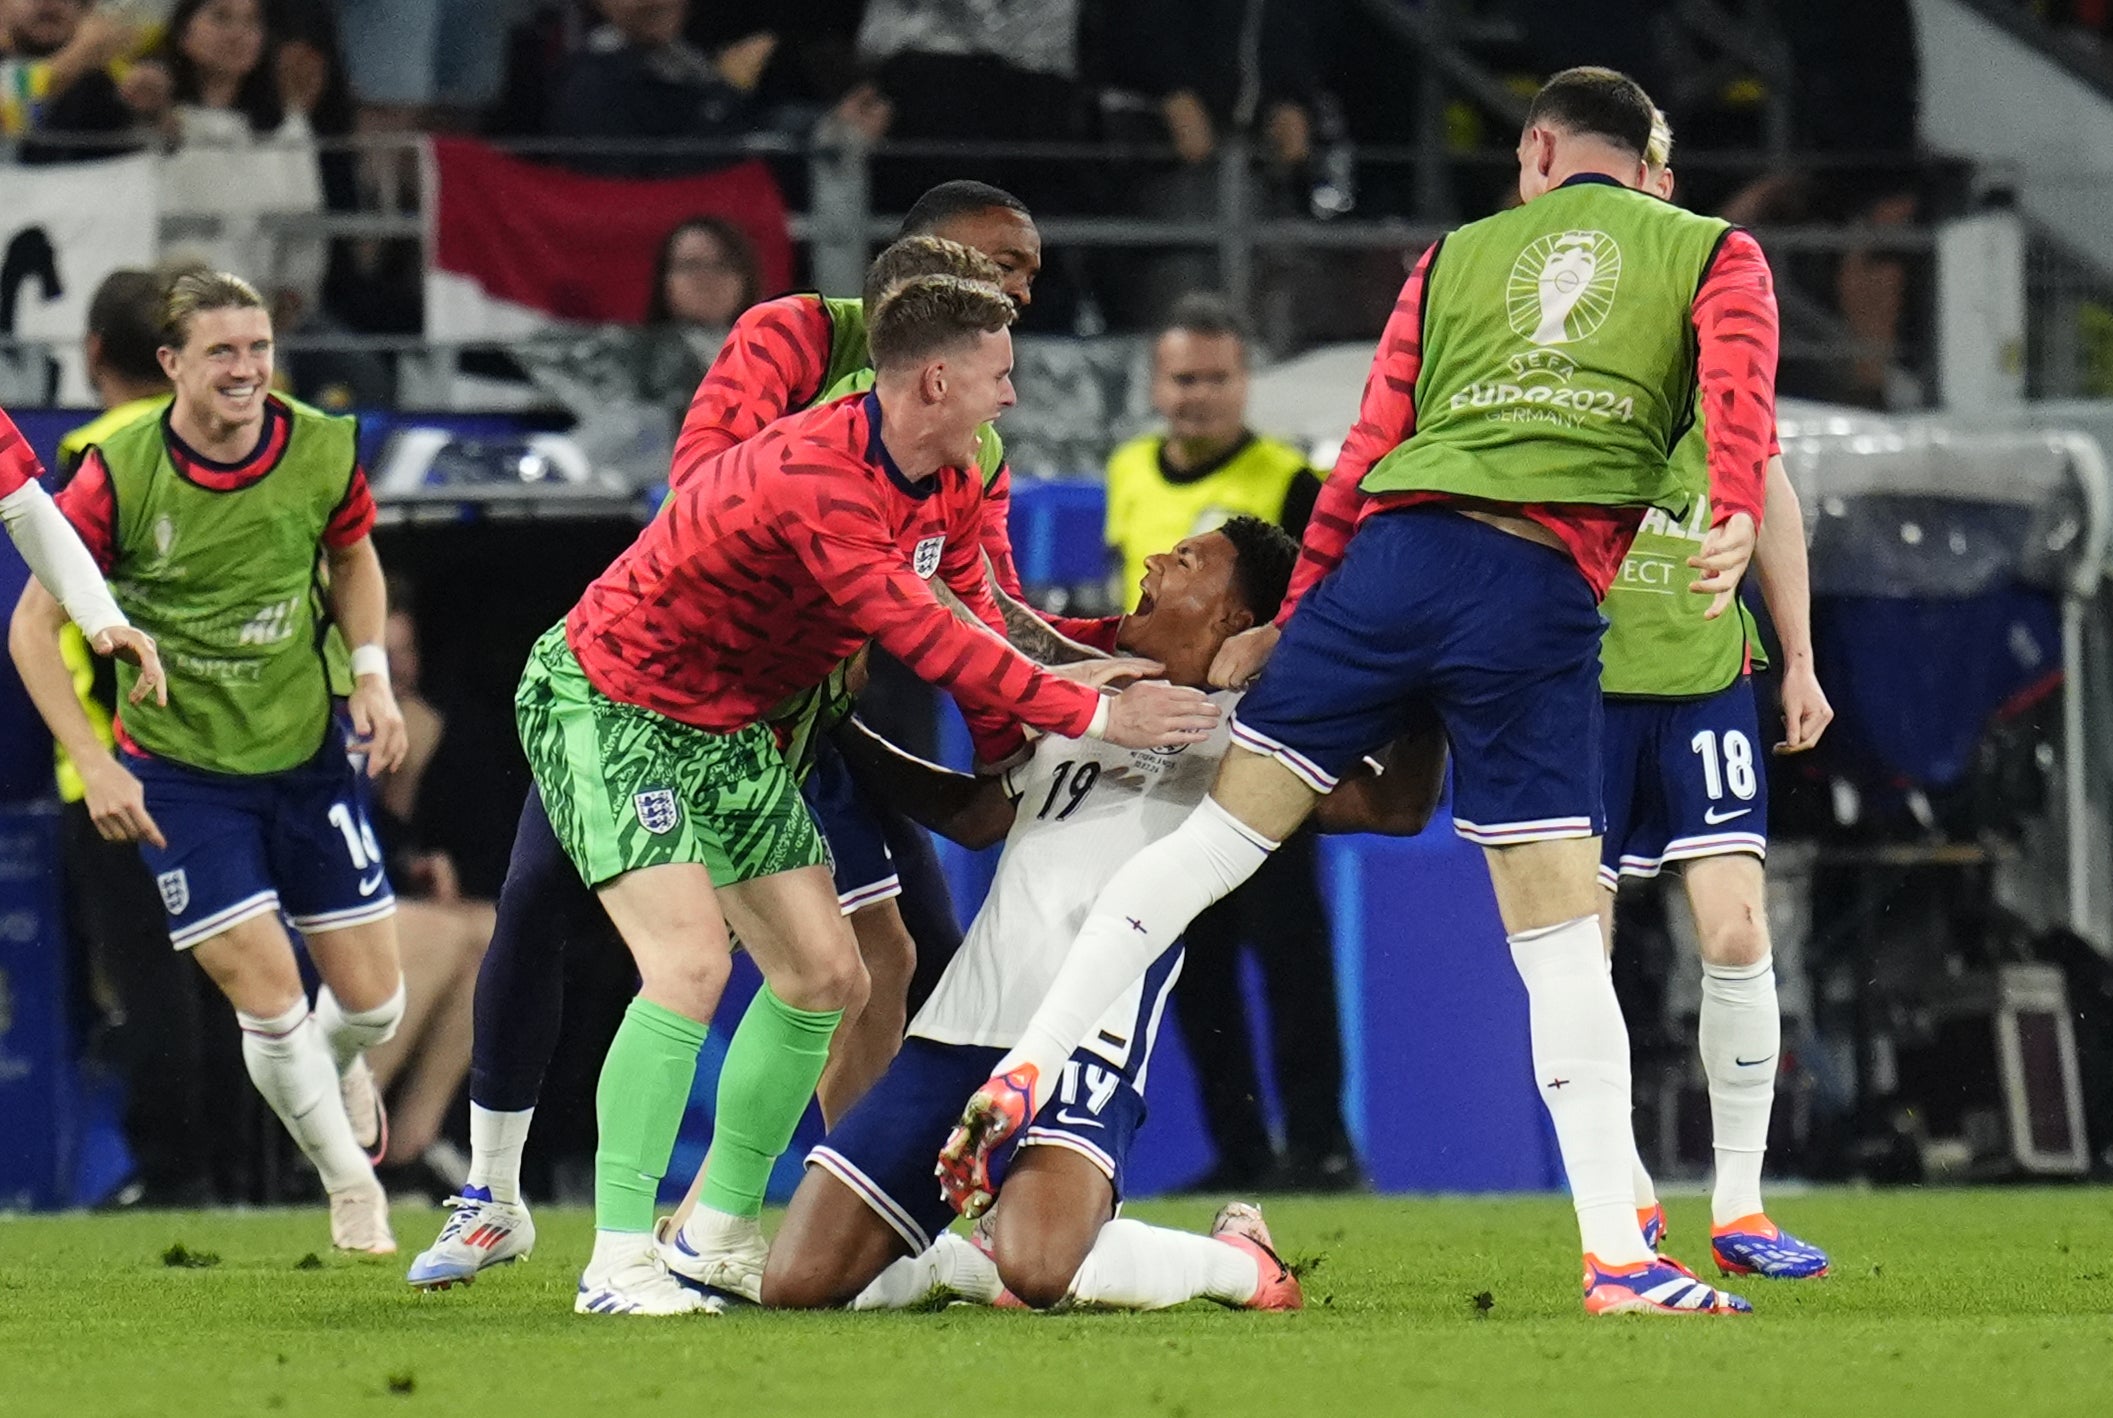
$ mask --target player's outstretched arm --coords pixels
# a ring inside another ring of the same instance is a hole
[[[939,604],[930,586],[907,565],[877,509],[839,496],[820,500],[831,479],[804,476],[780,482],[790,497],[780,524],[788,544],[829,596],[856,624],[920,678],[954,695],[969,719],[981,761],[1002,762],[1020,746],[993,736],[988,726],[1018,724],[1062,735],[1105,737],[1126,747],[1164,747],[1201,741],[1215,724],[1219,711],[1199,690],[1141,683],[1104,702],[1099,692],[1044,671],[1015,651],[995,633],[1001,625],[974,526],[957,526],[942,554],[940,577],[986,629],[970,629]]]
[[[853,716],[832,732],[835,743],[863,780],[878,785],[881,799],[922,826],[974,851],[1002,840],[1013,824],[1015,806],[998,778],[958,773],[907,753],[881,737]]]
[[[1809,562],[1800,500],[1779,454],[1768,462],[1766,513],[1757,542],[1755,571],[1781,651],[1781,697],[1785,720],[1785,740],[1774,750],[1779,753],[1800,753],[1815,746],[1835,714],[1817,679],[1811,636]]]
[[[145,841],[164,847],[165,838],[145,807],[143,789],[98,738],[76,694],[59,645],[59,633],[67,618],[65,610],[43,585],[33,578],[25,587],[11,621],[9,641],[11,653],[26,691],[55,739],[76,765],[84,784],[86,804],[98,833],[109,841]]]
[[[34,576],[64,608],[96,653],[128,660],[140,667],[131,698],[137,704],[152,696],[163,705],[168,698],[164,673],[153,638],[130,626],[103,577],[102,567],[69,516],[39,484],[44,469],[10,418],[0,410],[0,520]],[[91,477],[82,482],[102,488],[105,495],[95,514],[102,522],[106,547],[109,524],[114,518],[114,505],[107,500],[107,482]]]
[[[1009,642],[1024,655],[1041,665],[1052,666],[1076,663],[1104,658],[1106,653],[1070,639],[1023,601],[1009,594],[993,575],[992,591],[1005,624]]]
[[[1360,832],[1394,836],[1414,836],[1423,831],[1435,813],[1443,792],[1447,750],[1442,726],[1435,719],[1404,734],[1376,754],[1377,768],[1369,761],[1342,779],[1334,790],[1319,800],[1313,817],[1319,831],[1326,833]]]

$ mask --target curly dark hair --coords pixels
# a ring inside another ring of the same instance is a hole
[[[1299,544],[1279,526],[1251,515],[1235,516],[1216,529],[1232,541],[1237,557],[1234,577],[1242,603],[1254,615],[1258,624],[1273,620],[1282,605],[1300,551]]]

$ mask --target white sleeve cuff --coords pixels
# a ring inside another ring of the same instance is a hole
[[[1085,737],[1098,740],[1105,738],[1111,713],[1112,697],[1107,695],[1101,695],[1097,704],[1092,718],[1085,731]]]
[[[70,522],[40,485],[32,481],[0,500],[0,518],[31,571],[91,641],[104,630],[130,623],[117,605],[96,563]]]

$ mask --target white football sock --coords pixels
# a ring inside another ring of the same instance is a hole
[[[1635,1145],[1632,1113],[1630,1133],[1630,1153],[1632,1186],[1634,1207],[1640,1211],[1649,1210],[1658,1204],[1654,1181],[1641,1159],[1640,1149]]]
[[[1606,964],[1600,920],[1595,915],[1509,936],[1512,956],[1529,996],[1531,1041],[1536,1089],[1554,1124],[1579,1223],[1584,1252],[1611,1266],[1648,1260],[1651,1254],[1642,1241],[1634,1204],[1632,1166],[1636,1157],[1632,1131],[1628,1037]]]
[[[491,1110],[471,1102],[470,1134],[472,1151],[468,1175],[468,1185],[487,1189],[494,1201],[518,1204],[520,1200],[520,1173],[522,1157],[534,1112],[534,1108],[509,1112]]]
[[[852,1310],[904,1309],[944,1296],[984,1305],[994,1304],[1003,1287],[994,1263],[963,1236],[945,1231],[924,1253],[894,1261],[850,1303]]]
[[[1635,1207],[1639,1212],[1648,1210],[1659,1204],[1654,1181],[1641,1158],[1640,1150],[1635,1141],[1632,1104],[1629,1138],[1631,1157],[1632,1188]],[[1610,980],[1613,968],[1613,958],[1610,950],[1606,960]]]
[[[1763,1210],[1760,1186],[1780,1053],[1781,1019],[1771,956],[1751,966],[1718,966],[1704,963],[1697,1039],[1709,1087],[1715,1160],[1715,1182],[1712,1198],[1713,1225],[1722,1225]]]
[[[1024,1063],[1035,1066],[1041,1087],[1033,1102],[1039,1108],[1067,1060],[1113,1003],[1163,952],[1179,940],[1192,920],[1255,873],[1278,844],[1244,826],[1213,799],[1206,798],[1176,830],[1129,860],[1102,891],[1066,959],[1020,1039],[993,1072],[1002,1075]]]
[[[738,1216],[720,1211],[700,1202],[693,1209],[681,1228],[681,1235],[698,1255],[714,1256],[743,1248],[762,1237],[761,1218],[752,1216]]]
[[[655,1242],[650,1234],[596,1229],[594,1246],[583,1277],[591,1283],[604,1282],[615,1270],[651,1256]]]
[[[1149,1226],[1136,1220],[1118,1219],[1105,1223],[1071,1284],[1068,1299],[1075,1304],[1109,1309],[1150,1310],[1172,1307],[1196,1298],[1208,1298],[1230,1306],[1241,1306],[1253,1298],[1261,1282],[1256,1259],[1244,1250],[1203,1235]]]
[[[375,1186],[371,1163],[353,1135],[352,1125],[340,1100],[338,1075],[319,1029],[312,1019],[304,997],[278,1017],[262,1018],[236,1011],[245,1063],[253,1083],[318,1172],[328,1193]]]
[[[342,1076],[362,1053],[387,1041],[394,1036],[405,1010],[405,988],[401,976],[391,997],[372,1009],[357,1012],[345,1011],[326,984],[317,995],[314,1015],[338,1072]]]

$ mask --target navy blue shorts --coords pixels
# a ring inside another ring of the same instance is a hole
[[[993,1047],[945,1044],[912,1035],[879,1081],[807,1156],[807,1165],[821,1168],[845,1183],[899,1235],[912,1255],[923,1252],[957,1215],[942,1193],[934,1171],[938,1156],[969,1097],[989,1079],[1006,1051]],[[1056,1095],[1043,1106],[1020,1139],[1001,1148],[991,1161],[993,1182],[998,1184],[1020,1146],[1059,1146],[1086,1156],[1108,1178],[1120,1202],[1127,1156],[1146,1113],[1145,1099],[1131,1081],[1132,1070],[1117,1067],[1082,1049],[1067,1064]]]
[[[314,935],[377,921],[393,914],[395,902],[371,822],[369,781],[350,756],[342,727],[334,722],[321,749],[307,764],[277,773],[243,776],[216,773],[156,758],[125,755],[125,765],[142,784],[146,807],[170,845],[163,849],[141,842],[140,854],[157,881],[173,946],[182,951],[255,916],[282,911],[303,935]]]
[[[902,887],[882,823],[860,792],[841,754],[825,739],[817,745],[812,769],[801,791],[824,839],[842,912],[846,915],[901,895]]]
[[[1263,673],[1237,709],[1232,738],[1245,749],[1272,756],[1319,793],[1330,790],[1343,772],[1408,729],[1427,704],[1442,719],[1451,748],[1456,831],[1485,846],[1594,835],[1602,830],[1600,643],[1604,625],[1588,585],[1566,554],[1438,507],[1414,507],[1372,515],[1357,529],[1340,566],[1303,596]]]
[[[1599,878],[1610,890],[1621,877],[1655,877],[1667,863],[1733,853],[1766,856],[1767,782],[1765,755],[1751,679],[1744,676],[1718,694],[1693,700],[1606,699],[1605,802],[1607,825]]]

